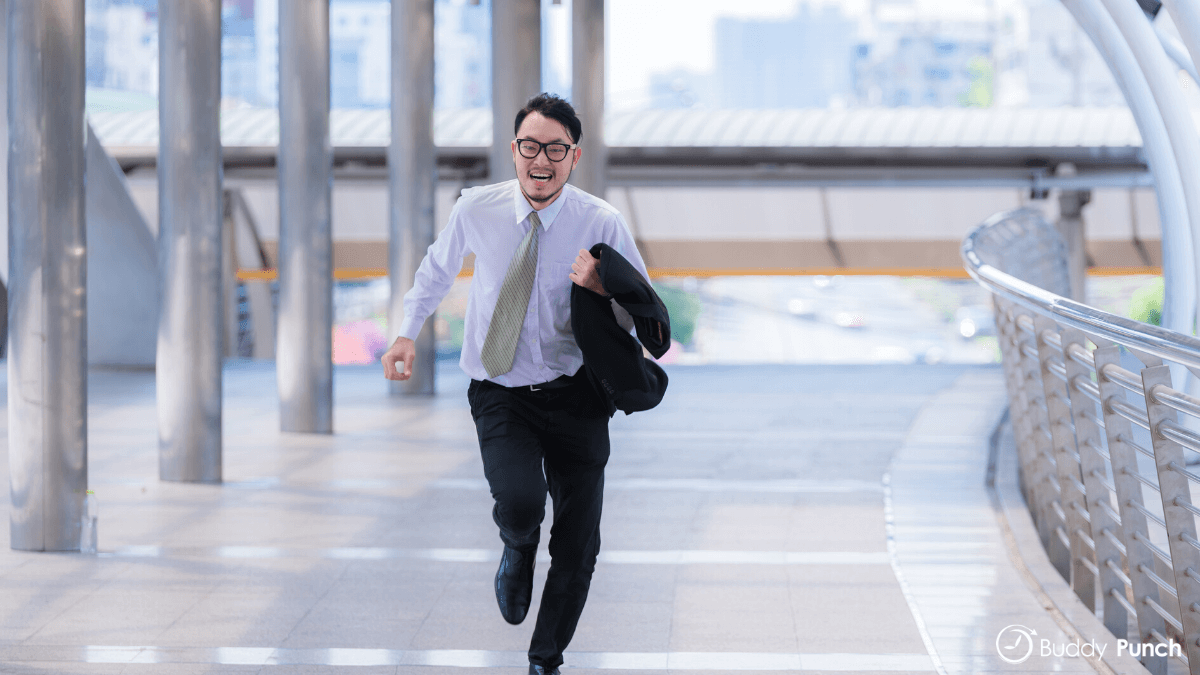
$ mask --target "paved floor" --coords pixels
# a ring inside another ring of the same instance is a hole
[[[571,672],[978,672],[1010,668],[995,657],[995,632],[1014,616],[1031,626],[1044,612],[1008,563],[982,483],[988,435],[1003,404],[1002,377],[996,367],[938,366],[673,367],[670,393],[661,408],[613,421],[601,555],[587,608],[565,661]],[[388,398],[376,368],[347,366],[337,371],[336,435],[319,437],[279,433],[273,371],[269,365],[234,361],[226,371],[224,485],[189,485],[158,482],[152,374],[94,371],[90,383],[90,486],[98,495],[100,556],[11,552],[6,528],[0,528],[0,673],[420,673],[521,672],[533,621],[514,628],[499,618],[491,588],[499,547],[465,397],[466,380],[452,364],[440,370],[439,396],[418,400]],[[1021,667],[1028,670],[1090,670],[1081,659],[1045,659]],[[0,480],[7,479],[6,447],[0,462]]]

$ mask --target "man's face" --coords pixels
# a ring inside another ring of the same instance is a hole
[[[556,199],[578,161],[581,153],[579,148],[568,152],[566,158],[558,162],[551,161],[544,150],[531,159],[525,157],[518,152],[515,138],[511,145],[518,180],[523,193],[535,209],[544,208]],[[532,111],[523,121],[517,135],[520,139],[531,139],[543,143],[560,143],[570,146],[573,142],[567,130],[561,123]]]

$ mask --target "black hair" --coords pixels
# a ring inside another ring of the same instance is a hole
[[[555,120],[563,125],[571,136],[572,143],[578,144],[582,135],[582,125],[574,109],[569,102],[551,93],[544,92],[531,98],[517,114],[514,127],[514,135],[519,134],[519,130],[525,118],[532,112],[536,112],[549,119]]]

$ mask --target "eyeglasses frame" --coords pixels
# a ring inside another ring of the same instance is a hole
[[[545,152],[546,156],[549,161],[557,163],[565,160],[574,150],[578,148],[578,144],[567,144],[559,142],[542,143],[530,138],[517,138],[515,141],[518,154],[522,157],[528,159],[536,159],[539,154]],[[567,146],[567,151],[563,158],[558,160],[551,158],[547,148],[551,145]],[[536,143],[539,147],[537,153],[529,158],[520,151],[520,144],[524,142]]]

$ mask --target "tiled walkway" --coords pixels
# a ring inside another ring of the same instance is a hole
[[[1051,632],[1055,625],[1008,561],[983,481],[988,435],[1003,405],[1002,378],[994,366],[674,367],[668,398],[658,410],[614,419],[603,526],[604,544],[587,608],[566,659],[569,672],[959,672],[1091,669],[1084,660],[1058,659],[1011,667],[995,658],[994,634],[1013,617]],[[513,628],[500,618],[490,586],[500,552],[465,396],[466,380],[452,364],[440,370],[440,395],[430,399],[389,398],[376,368],[339,368],[334,437],[279,434],[273,370],[241,361],[226,369],[224,485],[189,485],[158,482],[152,374],[93,372],[90,387],[90,486],[100,498],[100,556],[9,551],[7,528],[0,528],[0,673],[422,673],[522,672],[533,620]],[[7,455],[0,457],[0,481],[7,482]]]

